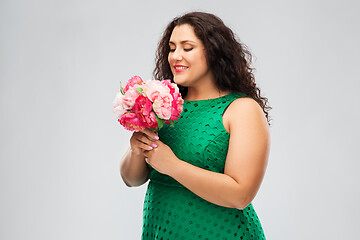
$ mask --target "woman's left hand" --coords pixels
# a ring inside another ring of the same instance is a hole
[[[158,146],[151,149],[153,150],[148,150],[144,151],[145,161],[153,168],[159,172],[163,174],[169,175],[175,164],[179,160],[173,152],[170,147],[159,140],[155,141],[157,142],[153,142]]]

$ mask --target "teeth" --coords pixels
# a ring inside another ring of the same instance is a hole
[[[188,67],[175,67],[175,69],[186,69]]]

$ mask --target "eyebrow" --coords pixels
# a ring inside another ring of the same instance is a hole
[[[194,41],[188,40],[184,40],[179,43],[184,44],[189,42],[192,43],[196,43]],[[169,40],[169,44],[173,44],[176,45],[174,42],[170,41]]]

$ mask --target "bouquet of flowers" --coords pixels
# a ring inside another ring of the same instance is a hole
[[[116,96],[113,102],[113,110],[120,124],[126,129],[132,131],[141,131],[148,127],[154,130],[159,129],[165,124],[169,124],[173,125],[173,122],[178,119],[183,109],[184,100],[182,98],[177,85],[169,80],[149,80],[145,82],[138,76],[134,76],[129,80],[124,88],[120,85],[120,91]]]

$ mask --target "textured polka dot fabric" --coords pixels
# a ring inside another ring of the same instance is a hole
[[[219,206],[211,203],[197,196],[172,178],[166,175],[161,174],[150,167],[150,180],[144,201],[143,218],[143,227],[142,240],[149,240],[157,239],[162,240],[188,240],[199,239],[206,240],[219,239],[223,240],[238,239],[249,240],[265,238],[260,222],[252,204],[241,210]],[[179,119],[173,127],[166,125],[159,131],[160,140],[169,145],[177,157],[196,166],[216,172],[223,173],[228,148],[229,136],[223,125],[222,114],[231,102],[240,97],[245,97],[243,93],[233,93],[214,99],[184,102],[184,109]]]

